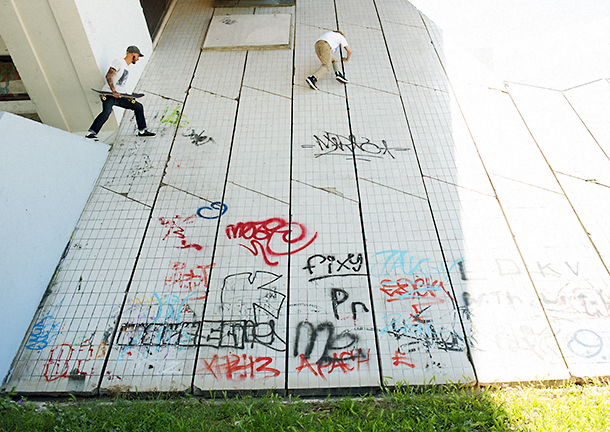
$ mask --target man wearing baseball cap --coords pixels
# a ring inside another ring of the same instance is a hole
[[[143,105],[136,101],[132,104],[128,99],[121,96],[121,93],[126,93],[126,85],[129,73],[128,68],[131,65],[136,63],[143,55],[137,46],[128,46],[125,58],[120,58],[113,60],[106,75],[106,84],[103,86],[102,91],[112,92],[112,96],[108,96],[102,99],[103,108],[90,127],[86,138],[97,139],[97,135],[102,127],[109,117],[112,111],[113,106],[118,106],[125,109],[129,109],[134,111],[139,132],[137,136],[144,137],[154,137],[156,134],[147,130]]]

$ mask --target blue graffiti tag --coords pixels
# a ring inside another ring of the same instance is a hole
[[[441,262],[437,267],[430,264],[431,260],[427,258],[417,260],[408,250],[386,250],[372,255],[371,275],[375,277],[380,277],[403,273],[407,276],[411,276],[419,274],[432,280],[439,279],[437,276],[445,276],[453,271],[456,266],[460,272],[461,278],[465,280],[465,276],[463,268],[463,258],[456,260],[451,266],[445,274],[445,264]]]
[[[54,322],[54,317],[48,314],[34,325],[25,348],[36,351],[40,351],[48,346],[59,334],[61,325]]]
[[[580,357],[589,358],[595,357],[602,351],[603,345],[603,340],[596,332],[586,329],[582,329],[575,332],[568,344],[568,348],[576,355]]]
[[[200,207],[196,212],[199,217],[206,219],[215,219],[226,213],[229,207],[225,204],[220,202],[215,202],[208,206]],[[207,212],[213,214],[212,216],[206,216],[202,213]],[[212,212],[217,211],[217,210],[221,210],[220,214],[216,214]]]

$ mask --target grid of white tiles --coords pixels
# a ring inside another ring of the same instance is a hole
[[[143,99],[149,125],[159,132],[155,140],[136,138],[133,115],[125,116],[116,142],[103,172],[75,231],[69,251],[42,307],[35,318],[10,380],[5,384],[5,388],[26,392],[41,392],[90,393],[97,388],[104,370],[103,388],[124,385],[120,382],[126,377],[125,389],[132,388],[133,377],[123,375],[126,370],[135,375],[136,368],[104,367],[120,316],[126,290],[132,285],[132,276],[151,210],[167,162],[169,149],[179,122],[179,105],[167,97],[184,97],[193,70],[186,76],[171,75],[150,84],[156,91]],[[134,279],[135,291],[130,300],[138,299],[138,285],[154,285],[164,278],[159,276],[159,268],[142,261]],[[169,66],[159,54],[164,51],[163,44],[152,60],[149,65],[158,70],[167,70]],[[192,12],[184,14],[184,7],[193,9],[197,4],[181,2],[174,13],[192,16]],[[167,388],[182,388],[171,383],[162,382]],[[145,249],[143,257],[155,256]],[[195,60],[198,53],[199,40],[195,46]],[[141,269],[157,269],[149,274]],[[185,80],[186,84],[175,84],[177,80]],[[165,98],[155,95],[167,91]],[[147,295],[146,290],[141,290],[140,294]],[[170,108],[164,111],[169,101]],[[167,31],[172,32],[171,24]]]
[[[301,0],[299,3],[295,13],[296,17],[296,23],[321,29],[332,30],[336,29],[336,9],[334,0]],[[319,35],[320,34],[316,34],[315,39],[309,42],[313,44]],[[296,78],[304,75],[295,74]],[[299,29],[296,34],[300,34]],[[309,47],[310,51],[311,54],[311,47]],[[303,57],[309,57],[309,55]]]
[[[200,51],[199,51],[213,12],[209,0],[180,0],[176,5],[151,58],[138,85],[138,90],[147,93],[155,93],[182,103],[185,98]]]
[[[431,39],[427,29],[423,24],[419,26],[405,25],[388,21],[383,24],[385,37],[389,46],[392,63],[398,81],[414,85],[436,89],[442,91],[447,91],[447,79],[441,67],[436,67],[429,69],[429,65],[438,65],[439,61],[437,53],[431,43]]]
[[[397,23],[402,25],[419,27],[423,27],[422,17],[418,10],[408,0],[388,1],[383,0],[374,2],[377,13],[382,24],[383,27],[389,22]]]
[[[376,13],[375,2],[368,0],[335,0],[335,4],[339,23],[339,29],[342,30],[345,25],[355,25],[363,29],[367,28],[376,29],[380,29],[380,23]],[[351,31],[349,34],[352,35]]]
[[[476,374],[465,352],[470,348],[478,379],[483,382],[566,378],[572,375],[608,375],[607,327],[608,273],[592,242],[603,257],[608,253],[607,229],[600,223],[609,206],[588,201],[607,193],[608,129],[598,113],[587,108],[594,92],[599,100],[610,97],[610,88],[605,80],[562,93],[511,85],[509,96],[500,85],[472,86],[445,74],[441,31],[406,0],[300,0],[295,8],[212,9],[210,0],[180,0],[137,88],[148,94],[144,100],[149,126],[159,134],[153,139],[136,139],[133,115],[126,115],[108,162],[76,230],[69,251],[43,305],[35,317],[11,377],[3,387],[21,392],[90,393],[96,390],[183,391],[193,386],[195,391],[272,388],[316,392],[377,387],[381,381],[418,383],[473,380]],[[199,52],[212,13],[286,13],[294,13],[294,49],[277,51]],[[351,84],[345,88],[330,73],[319,82],[321,91],[313,92],[303,80],[320,65],[312,49],[318,35],[338,25],[346,34],[355,55],[344,67]],[[564,106],[560,116],[583,152],[570,153],[575,148],[543,113],[547,107]],[[561,221],[562,237],[546,220]]]
[[[259,388],[261,380],[270,388],[282,388],[284,384],[287,309],[285,300],[287,293],[287,247],[280,239],[286,231],[289,218],[290,138],[290,99],[245,86],[241,91],[224,203],[229,209],[221,218],[215,257],[204,323],[195,382],[196,387],[203,390],[219,388],[224,389]],[[260,73],[260,70],[246,69],[246,73]]]
[[[174,137],[180,104],[153,94],[147,94],[143,103],[147,119],[147,125],[157,131],[158,136],[153,138],[138,138],[134,115],[130,112],[125,114],[124,119],[119,130],[119,136],[112,149],[108,160],[98,182],[100,186],[117,193],[123,194],[131,199],[149,206],[153,205],[165,167],[167,159]]]
[[[422,144],[430,139],[430,125],[423,121],[428,110],[422,106],[407,111],[412,113],[410,120],[424,175],[447,263],[461,263],[460,273],[451,279],[466,322],[465,329],[470,338],[478,380],[485,382],[498,380],[509,381],[536,379],[560,379],[568,376],[561,354],[527,274],[520,276],[522,264],[511,234],[482,165],[460,114],[460,109],[450,92],[444,103],[434,103],[435,111],[428,116],[444,130],[434,134],[436,152],[427,152],[433,147],[417,146],[418,131],[423,136]],[[434,43],[434,56],[430,45],[427,53],[423,52],[415,70],[408,62],[406,70],[410,72],[433,70],[434,57],[442,56],[442,39],[434,24],[424,18],[426,29]],[[423,90],[409,84],[432,86],[442,94],[448,87],[441,82],[431,82],[416,73],[409,73],[417,78],[404,79],[409,83],[400,85],[404,97]],[[513,263],[517,274],[497,274],[494,267]],[[497,107],[493,106],[487,110],[479,108],[474,118],[482,118],[484,112],[493,117]],[[405,71],[391,56],[399,77]],[[459,102],[468,104],[470,95],[463,92]],[[487,124],[506,123],[499,115]],[[515,283],[526,288],[514,297]],[[489,337],[486,329],[494,325],[494,338]],[[414,105],[412,98],[406,97],[409,106]],[[435,68],[441,76],[440,68]]]
[[[161,40],[171,40],[173,44],[165,43],[155,55],[140,86],[154,85],[157,73],[171,66],[171,62],[178,61],[184,69],[177,69],[176,79],[169,79],[157,89],[164,97],[164,105],[151,115],[158,135],[150,141],[157,145],[167,140],[168,145],[158,151],[160,155],[153,178],[155,186],[153,200],[154,208],[130,287],[117,324],[113,348],[109,354],[106,374],[110,377],[120,377],[122,388],[132,390],[136,388],[142,391],[182,391],[191,387],[195,368],[209,279],[211,272],[218,217],[224,206],[220,203],[222,195],[222,180],[226,169],[237,102],[219,94],[201,92],[194,87],[188,92],[194,77],[201,44],[211,13],[209,1],[178,4]],[[102,389],[111,390],[117,383],[107,380],[102,383]]]
[[[360,60],[353,63],[345,62],[346,75],[352,84],[359,86],[369,87],[386,92],[397,94],[398,90],[395,78],[393,74],[381,30],[370,28],[365,28],[340,21],[340,30],[345,33],[349,44],[354,53],[353,59]]]
[[[45,301],[34,318],[24,346],[16,360],[14,371],[4,388],[22,392],[91,392],[97,387],[107,349],[112,337],[113,325],[131,275],[134,262],[149,212],[147,207],[125,197],[98,187],[90,199],[72,238],[70,249],[59,273],[51,284]]]
[[[206,296],[206,280],[212,261],[212,249],[216,228],[215,220],[201,217],[208,203],[201,198],[168,185],[161,188],[127,297],[117,325],[113,348],[109,354],[105,375],[112,377],[120,377],[120,384],[124,389],[147,391],[157,390],[181,391],[190,388],[197,348],[197,336],[201,323],[201,314]],[[111,390],[117,384],[116,380],[104,380],[102,388]]]
[[[457,307],[464,287],[449,279],[459,280],[464,273],[459,212],[459,197],[456,190],[457,176],[452,137],[449,98],[445,91],[447,84],[440,62],[419,14],[414,8],[406,8],[411,16],[405,20],[410,25],[398,24],[381,19],[384,36],[381,47],[388,58],[383,64],[400,88],[401,97],[389,95],[370,95],[354,86],[348,90],[353,128],[366,127],[387,135],[386,140],[402,146],[411,144],[409,136],[413,139],[411,151],[383,163],[397,165],[390,175],[378,162],[367,164],[358,162],[358,173],[361,178],[386,173],[378,183],[388,189],[382,192],[365,181],[361,181],[362,203],[373,284],[373,292],[376,297],[378,323],[384,375],[393,377],[394,382],[405,381],[413,383],[456,381],[474,379],[474,372],[466,354],[470,328],[467,315]],[[404,41],[393,36],[394,31],[418,34],[418,49],[413,50],[416,62],[403,56]],[[390,2],[376,1],[379,17],[392,17]],[[378,104],[370,114],[364,109],[366,100],[375,100]],[[395,210],[381,213],[384,203]],[[395,217],[399,207],[401,218]],[[398,187],[405,189],[398,193]]]
[[[548,165],[553,171],[565,195],[552,195],[524,187],[517,189],[521,193],[499,198],[506,201],[507,216],[514,228],[523,257],[547,314],[571,374],[578,376],[606,376],[610,374],[610,353],[607,345],[609,316],[607,307],[610,294],[610,277],[607,264],[600,257],[597,246],[607,249],[607,237],[593,226],[589,229],[583,222],[590,222],[589,209],[603,212],[607,205],[598,201],[602,193],[592,192],[586,180],[594,179],[601,184],[608,184],[608,173],[610,162],[598,142],[603,142],[603,136],[596,141],[561,92],[510,84],[509,91]],[[562,226],[562,235],[558,236],[555,229]],[[588,196],[593,202],[584,201]]]
[[[221,201],[223,192],[223,180],[226,174],[226,166],[230,149],[237,106],[237,101],[217,94],[213,94],[192,88],[182,114],[182,125],[178,130],[172,149],[171,158],[168,163],[163,182],[168,185],[203,199],[211,206],[217,207],[215,203]],[[225,59],[222,64],[226,65],[229,59]],[[243,60],[240,68],[243,74]]]
[[[464,259],[467,288],[462,300],[467,310],[472,328],[472,354],[478,380],[484,383],[497,382],[534,381],[548,379],[565,379],[569,377],[555,340],[531,283],[503,214],[495,198],[489,198],[473,192],[460,190],[462,229],[464,241]]]
[[[324,32],[337,27],[334,3],[326,1],[315,5],[319,19],[311,20],[310,10],[297,4],[297,25],[295,39],[295,81],[293,101],[293,130],[292,209],[293,221],[315,233],[316,239],[311,245],[291,257],[290,302],[290,332],[288,358],[288,388],[301,389],[368,388],[377,386],[381,380],[370,296],[368,287],[357,191],[349,137],[350,132],[344,86],[335,81],[331,71],[319,81],[320,92],[312,91],[303,80],[320,66],[314,51],[315,40]]]
[[[604,262],[608,263],[610,259],[610,233],[604,217],[608,214],[605,204],[610,202],[607,198],[609,184],[589,174],[586,178],[587,182],[583,182],[581,178],[573,178],[570,173],[558,174],[559,178],[571,201],[592,239]],[[605,79],[566,91],[564,95],[574,110],[590,132],[593,138],[607,158],[610,154],[610,128],[607,120],[610,113],[610,83]],[[579,186],[578,192],[572,187],[572,183]]]
[[[473,193],[464,190],[460,192],[468,285],[468,298],[464,300],[470,314],[473,328],[474,344],[473,357],[480,382],[550,379],[565,379],[569,377],[565,364],[518,248],[519,238],[516,245],[512,237],[513,222],[511,218],[507,220],[494,195]],[[552,196],[560,196],[560,189],[540,154],[509,96],[498,90],[455,82],[451,83],[456,93],[478,151],[503,207],[507,205],[504,197],[517,196],[523,191],[516,188],[537,190]],[[487,331],[491,325],[495,330],[491,333]]]

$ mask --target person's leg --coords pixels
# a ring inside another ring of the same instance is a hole
[[[91,132],[98,133],[109,117],[112,111],[112,108],[117,100],[116,98],[112,97],[106,97],[106,99],[102,101],[102,111],[96,118],[89,129]]]
[[[346,84],[349,82],[347,78],[344,75],[342,71],[341,64],[340,60],[334,56],[333,57],[333,63],[332,63],[335,74],[335,77],[337,81],[341,83]]]
[[[322,66],[312,75],[318,80],[325,74],[329,71],[332,66],[333,56],[329,45],[324,41],[318,41],[315,45],[315,51],[318,57],[322,63]]]
[[[134,110],[135,114],[137,126],[139,131],[143,131],[146,130],[146,122],[144,113],[144,109],[142,104],[138,102],[132,103],[129,99],[125,98],[120,98],[115,104],[120,107],[129,110]]]
[[[341,71],[341,64],[339,60],[336,56],[332,55],[331,54],[332,66],[335,73],[339,71]]]

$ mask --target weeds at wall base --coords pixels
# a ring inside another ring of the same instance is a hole
[[[14,394],[0,395],[0,431],[141,431],[162,430],[173,431],[299,431],[303,430],[332,431],[487,431],[610,430],[610,386],[606,383],[584,386],[571,383],[558,388],[512,387],[494,389],[455,385],[422,388],[399,385],[392,389],[387,389],[380,395],[365,395],[357,397],[306,399],[295,396],[284,397],[272,392],[260,397],[239,395],[233,396],[216,394],[211,400],[187,394],[174,395],[156,394],[122,396],[106,399],[82,399],[72,396],[60,401],[33,402]]]

